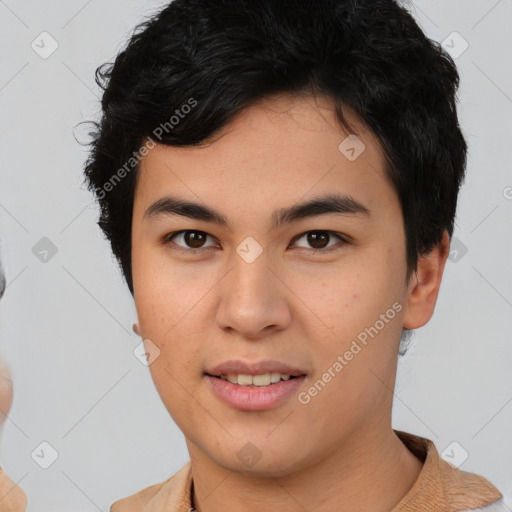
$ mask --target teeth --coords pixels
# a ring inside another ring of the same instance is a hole
[[[234,384],[238,384],[238,377],[235,375],[230,375],[226,376],[222,376],[225,378],[230,382]]]
[[[243,374],[237,375],[233,374],[223,375],[220,378],[234,384],[245,386],[259,386],[257,387],[266,386],[279,382],[281,380],[289,380],[291,376],[286,374],[274,373],[265,373],[267,374],[256,375],[252,376],[252,375]]]

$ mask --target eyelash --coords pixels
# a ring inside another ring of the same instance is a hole
[[[299,247],[304,251],[311,253],[329,253],[335,250],[338,250],[345,245],[349,243],[345,236],[340,233],[328,230],[310,230],[294,237],[291,243],[293,243],[310,233],[326,233],[334,236],[340,239],[341,245],[337,244],[327,248],[319,249]],[[171,240],[175,236],[189,232],[196,233],[201,233],[207,236],[212,236],[205,232],[200,230],[183,230],[170,233],[163,238],[162,243],[166,245],[171,242],[174,246],[172,250],[183,253],[196,253],[212,247],[205,247],[194,249],[181,247]]]

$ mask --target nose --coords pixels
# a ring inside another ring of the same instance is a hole
[[[287,294],[287,288],[278,277],[277,272],[269,267],[268,259],[264,251],[255,261],[248,263],[235,254],[233,268],[221,282],[219,291],[220,295],[220,301],[216,316],[217,325],[223,330],[235,332],[240,336],[247,339],[258,340],[268,336],[273,332],[285,329],[290,324],[291,316]]]

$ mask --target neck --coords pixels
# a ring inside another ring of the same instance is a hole
[[[282,512],[296,512],[302,510],[314,510],[318,512],[337,510],[342,502],[344,511],[361,512],[371,510],[375,512],[388,512],[396,506],[415,483],[424,464],[410,452],[390,427],[371,430],[361,431],[351,436],[341,449],[331,451],[329,456],[303,470],[284,476],[254,477],[227,470],[217,465],[194,445],[189,445],[193,480],[192,507],[199,512],[224,512],[228,510],[243,510],[249,512],[269,512],[278,509]]]

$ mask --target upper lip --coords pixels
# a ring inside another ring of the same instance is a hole
[[[255,375],[269,373],[276,373],[287,374],[293,376],[300,376],[305,374],[306,372],[300,369],[279,361],[273,360],[263,360],[255,362],[248,362],[238,359],[236,360],[229,360],[221,363],[207,370],[206,373],[213,376],[217,376],[233,374],[240,375],[240,374],[251,375]]]

